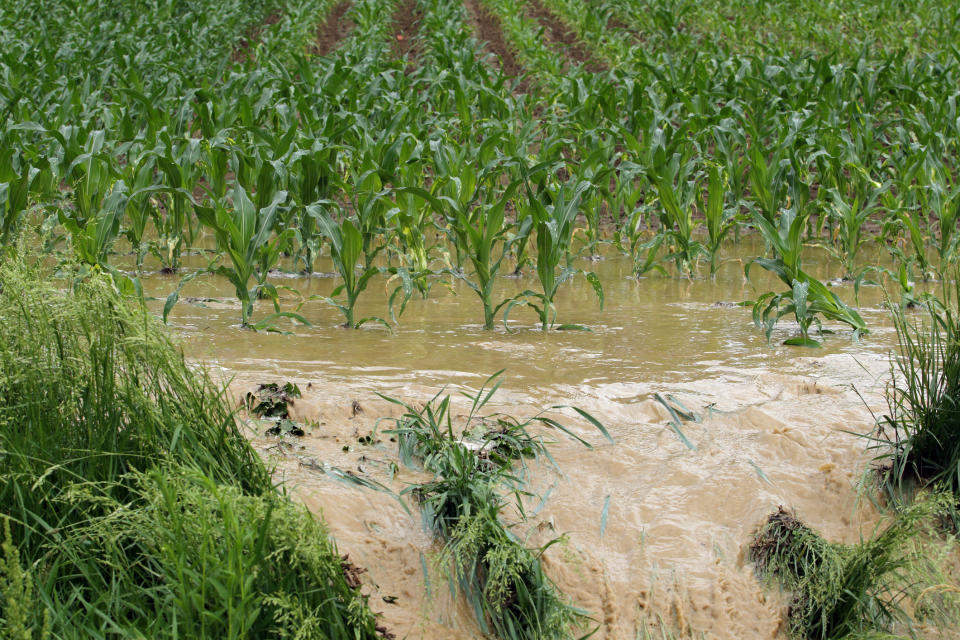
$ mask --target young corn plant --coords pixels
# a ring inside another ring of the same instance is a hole
[[[937,180],[931,182],[922,201],[928,210],[937,221],[938,232],[934,236],[931,230],[932,240],[938,259],[938,275],[941,280],[945,278],[957,260],[957,249],[960,244],[960,233],[957,228],[960,217],[960,184],[952,189],[941,181]]]
[[[343,282],[335,288],[330,297],[322,297],[321,299],[336,307],[343,315],[345,320],[343,328],[358,329],[368,322],[378,322],[390,330],[390,326],[384,319],[374,316],[355,319],[355,306],[360,295],[368,286],[370,279],[381,272],[380,268],[370,265],[363,266],[364,252],[364,238],[358,226],[348,217],[344,217],[337,223],[326,210],[316,205],[307,208],[307,213],[315,219],[318,229],[328,240],[333,263]],[[339,302],[336,298],[342,293],[344,297]]]
[[[156,165],[163,177],[165,189],[157,194],[158,206],[150,207],[157,238],[150,243],[150,252],[160,261],[162,270],[166,273],[176,273],[182,265],[182,254],[194,243],[200,216],[194,216],[191,204],[193,189],[198,186],[201,169],[202,147],[199,140],[190,140],[181,147],[166,136],[154,153]]]
[[[723,170],[719,165],[711,164],[708,168],[707,193],[704,199],[701,195],[708,236],[708,241],[703,247],[704,252],[709,256],[711,277],[715,277],[719,264],[719,257],[721,246],[726,238],[737,223],[735,215],[725,205],[727,186]]]
[[[857,257],[860,249],[869,239],[864,230],[864,226],[876,209],[877,202],[889,184],[872,183],[872,188],[866,201],[861,201],[857,196],[850,202],[835,189],[831,188],[827,214],[833,223],[834,229],[832,243],[826,246],[831,254],[840,261],[843,268],[843,278],[850,281],[856,277]]]
[[[583,197],[594,186],[586,181],[581,181],[572,187],[566,185],[554,192],[542,188],[538,196],[546,198],[547,203],[542,202],[526,182],[526,193],[535,213],[536,225],[536,273],[541,288],[539,292],[530,290],[522,292],[524,299],[511,302],[504,313],[504,324],[511,308],[519,304],[530,306],[539,316],[542,331],[546,332],[551,328],[585,330],[582,325],[569,324],[555,325],[557,312],[554,303],[559,287],[580,273],[584,276],[594,289],[602,311],[604,296],[602,285],[596,275],[573,266],[572,242],[576,219]]]
[[[23,217],[27,210],[31,194],[46,182],[49,182],[49,170],[48,163],[35,167],[24,164],[19,158],[15,158],[15,148],[9,147],[0,151],[0,246],[6,246],[12,243],[20,227]]]
[[[306,319],[296,312],[280,311],[279,296],[276,286],[267,281],[269,271],[278,263],[282,251],[292,237],[292,230],[286,230],[278,234],[274,234],[274,225],[278,209],[287,198],[286,192],[278,192],[267,206],[258,208],[241,185],[236,183],[228,197],[217,201],[213,207],[196,206],[196,211],[200,222],[215,232],[219,248],[229,257],[229,264],[211,268],[213,272],[226,278],[234,285],[236,294],[241,306],[241,327],[257,330],[273,328],[271,322],[282,317],[290,318],[309,326]],[[274,313],[255,323],[251,322],[255,301],[266,296],[274,302]]]
[[[336,187],[342,187],[340,178],[336,171],[338,149],[318,140],[308,149],[298,149],[291,157],[290,177],[293,181],[291,185],[291,195],[297,206],[297,218],[295,228],[297,249],[294,258],[295,263],[302,264],[304,273],[311,274],[317,258],[320,254],[323,237],[316,225],[316,218],[306,211],[310,205],[328,205]]]
[[[65,208],[58,209],[57,215],[64,228],[68,231],[75,261],[79,269],[76,275],[76,282],[98,269],[110,274],[116,286],[126,294],[135,295],[142,295],[139,279],[129,277],[110,264],[109,255],[120,233],[121,223],[130,195],[123,180],[114,183],[102,201],[90,204],[97,207],[96,212],[91,211],[87,217],[73,217],[76,211]]]
[[[498,312],[517,298],[511,297],[498,301],[494,300],[493,291],[504,260],[516,245],[526,240],[532,227],[532,217],[525,217],[516,224],[507,221],[505,214],[506,205],[516,194],[520,181],[513,182],[502,194],[492,197],[493,187],[489,180],[483,180],[476,186],[471,199],[455,199],[448,196],[435,197],[422,190],[408,192],[430,202],[434,209],[447,220],[448,226],[455,238],[459,254],[468,260],[474,271],[468,274],[461,269],[448,269],[444,271],[465,283],[480,299],[483,309],[485,330],[492,330]],[[489,198],[489,202],[477,201]]]
[[[674,156],[671,162],[665,164],[658,170],[651,172],[650,179],[657,192],[660,206],[657,211],[663,235],[669,240],[670,252],[663,260],[674,260],[678,274],[688,278],[693,275],[698,257],[706,252],[706,248],[699,242],[693,239],[695,224],[693,217],[695,190],[689,179],[690,163],[681,167],[679,156]]]
[[[865,323],[857,311],[844,303],[825,285],[802,270],[802,236],[806,221],[806,215],[798,215],[792,208],[781,212],[776,226],[760,213],[754,212],[754,222],[768,244],[774,250],[774,258],[755,258],[745,265],[745,274],[748,279],[751,266],[757,264],[776,275],[789,289],[783,293],[766,292],[753,303],[753,320],[758,327],[763,327],[768,341],[776,323],[786,315],[793,314],[800,324],[801,336],[787,339],[784,344],[813,347],[820,346],[819,342],[809,336],[809,327],[816,325],[820,333],[824,333],[818,315],[830,320],[842,322],[853,328],[855,338],[868,331]]]

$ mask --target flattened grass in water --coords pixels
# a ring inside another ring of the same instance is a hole
[[[147,637],[152,638],[376,638],[376,619],[343,575],[342,565],[323,525],[274,490],[269,474],[238,429],[222,391],[202,372],[189,367],[156,320],[118,296],[109,278],[91,277],[69,292],[61,290],[37,268],[11,258],[0,265],[0,475],[0,512],[3,552],[0,567],[0,636],[25,639],[38,637],[79,638]]]
[[[750,548],[750,556],[760,577],[776,582],[792,595],[788,616],[788,628],[792,637],[808,640],[833,640],[856,638],[885,638],[914,637],[915,622],[921,620],[947,629],[957,623],[956,587],[948,585],[940,557],[934,551],[944,547],[955,553],[955,539],[939,540],[921,524],[943,510],[947,502],[942,494],[924,500],[897,515],[871,539],[848,545],[830,542],[782,507],[770,516],[757,533]]]
[[[451,587],[462,590],[484,631],[505,639],[550,639],[569,638],[589,620],[587,612],[574,606],[544,573],[539,557],[555,540],[538,549],[526,548],[500,516],[509,503],[503,492],[512,492],[522,517],[522,480],[513,468],[516,461],[548,454],[544,441],[526,430],[535,423],[559,429],[586,445],[564,426],[543,415],[523,422],[502,414],[481,418],[479,412],[503,381],[495,373],[475,395],[464,394],[473,402],[460,434],[454,429],[449,396],[435,397],[421,410],[387,397],[407,410],[395,428],[402,460],[409,465],[418,464],[435,475],[432,481],[409,488],[419,501],[426,525],[446,543],[439,560],[450,576]],[[605,430],[591,416],[580,413],[609,437]]]

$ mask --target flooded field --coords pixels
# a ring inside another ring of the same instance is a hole
[[[945,637],[960,627],[960,143],[960,4],[953,0],[774,0],[757,3],[672,0],[211,0],[144,2],[7,0],[1,4],[0,127],[0,468],[0,638],[203,640],[362,640],[475,638],[489,640],[848,640]]]
[[[752,323],[749,309],[732,304],[753,298],[766,284],[759,269],[747,283],[738,259],[724,264],[717,279],[631,278],[630,260],[612,254],[591,265],[605,286],[607,300],[602,313],[587,282],[576,280],[558,304],[565,322],[585,323],[593,331],[539,332],[532,312],[511,313],[510,330],[484,331],[476,321],[480,306],[469,289],[437,283],[426,301],[414,298],[392,334],[374,324],[358,331],[339,328],[337,311],[319,301],[306,302],[301,311],[314,327],[289,326],[293,336],[239,330],[225,283],[211,278],[189,284],[182,296],[206,301],[177,305],[169,322],[184,339],[191,357],[222,369],[238,399],[264,382],[296,382],[304,394],[292,407],[292,418],[312,425],[303,438],[263,436],[262,424],[250,435],[281,481],[328,523],[342,553],[363,568],[371,605],[400,638],[480,637],[472,610],[453,597],[436,564],[438,549],[413,506],[409,514],[392,495],[339,482],[323,470],[338,469],[380,482],[397,492],[422,477],[398,464],[396,446],[384,432],[401,409],[376,396],[378,392],[418,406],[446,387],[449,392],[478,389],[488,375],[505,368],[505,380],[490,409],[521,417],[558,404],[575,404],[602,421],[616,441],[611,445],[568,410],[563,420],[595,446],[589,450],[559,433],[546,433],[555,465],[543,459],[531,467],[527,479],[532,494],[525,521],[514,533],[532,548],[562,536],[543,556],[549,577],[596,621],[598,638],[629,639],[660,622],[669,629],[731,639],[784,637],[786,601],[760,586],[745,555],[750,537],[768,513],[783,504],[833,541],[855,542],[879,520],[868,496],[858,497],[858,484],[870,461],[859,433],[868,433],[884,406],[883,396],[896,337],[884,310],[880,287],[863,286],[860,308],[872,332],[857,342],[843,329],[825,339],[821,350],[781,346],[792,327],[779,325],[770,344]],[[316,274],[310,277],[276,277],[303,295],[328,295],[336,281]],[[363,314],[385,315],[390,286],[373,284]],[[149,293],[162,298],[172,285],[158,274],[144,279]],[[825,281],[836,275],[811,252],[810,270]],[[696,416],[676,422],[659,397]],[[744,256],[763,250],[749,236],[737,249]],[[836,283],[841,297],[852,301],[853,286]],[[525,288],[522,279],[504,279],[503,287]],[[458,415],[470,408],[461,397]]]

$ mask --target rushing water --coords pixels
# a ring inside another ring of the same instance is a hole
[[[550,576],[597,620],[597,638],[635,638],[639,628],[660,618],[671,627],[719,638],[773,638],[782,636],[785,598],[760,587],[745,556],[751,533],[778,504],[791,508],[833,540],[854,541],[878,521],[869,500],[858,500],[857,483],[868,462],[863,439],[846,432],[867,433],[874,422],[870,411],[881,411],[895,334],[884,311],[879,287],[864,287],[859,307],[872,332],[856,342],[845,329],[824,338],[822,350],[780,346],[796,325],[779,325],[770,344],[752,323],[749,309],[733,305],[780,285],[757,268],[746,283],[740,259],[726,261],[716,279],[632,278],[630,260],[612,255],[581,265],[598,273],[607,294],[602,313],[590,286],[581,276],[563,290],[557,302],[560,322],[585,324],[593,330],[541,333],[530,310],[518,309],[511,314],[510,330],[483,331],[480,301],[464,285],[436,283],[427,299],[414,298],[392,334],[373,323],[360,330],[341,329],[339,311],[319,300],[306,301],[300,311],[314,327],[282,326],[294,336],[238,330],[239,309],[225,280],[201,276],[184,288],[183,296],[216,300],[178,304],[169,318],[191,357],[211,363],[231,377],[237,397],[261,382],[293,380],[305,393],[293,408],[298,418],[315,423],[308,435],[289,444],[258,435],[253,440],[300,499],[325,518],[343,553],[365,568],[371,603],[398,637],[450,638],[480,635],[469,609],[453,599],[433,564],[437,549],[419,521],[388,494],[344,485],[318,469],[324,465],[347,469],[400,490],[418,476],[403,469],[391,478],[396,445],[374,432],[379,418],[398,415],[398,408],[376,397],[375,391],[421,404],[447,384],[450,391],[478,388],[490,374],[505,368],[507,378],[492,407],[521,417],[553,404],[576,404],[602,420],[616,441],[612,446],[571,414],[564,419],[596,446],[590,450],[556,433],[551,449],[556,465],[535,465],[530,488],[549,497],[540,510],[515,531],[532,546],[565,536],[543,556]],[[329,295],[338,280],[315,274],[309,277],[278,276],[276,282],[297,290],[301,296]],[[386,301],[393,284],[376,279],[361,299],[359,315],[387,316]],[[669,395],[700,419],[678,425],[690,448],[669,425],[670,416],[654,394]],[[144,278],[146,292],[161,298],[177,283],[173,277],[156,275]],[[812,250],[805,267],[825,280],[840,275]],[[503,297],[535,286],[530,274],[520,279],[499,279]],[[758,255],[763,249],[749,240],[736,251],[741,256]],[[853,303],[853,286],[837,285],[841,297]],[[357,439],[373,433],[379,443],[363,445]],[[601,536],[601,513],[609,502],[606,527]],[[295,304],[296,296],[284,293],[285,309]]]

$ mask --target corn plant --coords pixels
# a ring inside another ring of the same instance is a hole
[[[555,325],[556,313],[554,302],[560,286],[578,274],[583,274],[593,288],[602,309],[604,298],[602,285],[596,275],[573,266],[574,255],[571,248],[576,219],[583,197],[594,186],[586,181],[582,181],[571,187],[567,185],[554,192],[543,189],[539,195],[549,201],[544,205],[526,181],[526,194],[536,214],[536,271],[541,291],[525,290],[522,301],[512,301],[508,306],[504,316],[505,325],[510,308],[519,304],[530,306],[539,316],[542,331],[546,331]],[[559,329],[585,329],[582,325],[563,324],[555,327]]]
[[[782,211],[775,227],[762,213],[754,212],[754,222],[768,244],[774,250],[774,258],[756,258],[745,265],[745,275],[749,278],[750,268],[754,263],[776,275],[789,289],[783,293],[766,292],[753,303],[753,318],[758,327],[763,327],[769,340],[776,322],[785,315],[794,314],[800,324],[801,333],[799,337],[789,339],[784,343],[799,346],[819,346],[819,342],[809,337],[808,331],[811,325],[821,326],[817,316],[847,324],[853,329],[855,338],[867,332],[867,327],[857,311],[844,303],[825,285],[802,270],[802,236],[806,220],[806,215],[797,215],[793,209]]]
[[[879,188],[867,202],[861,202],[857,197],[849,203],[835,190],[830,191],[830,208],[827,213],[836,223],[831,253],[840,260],[843,270],[843,279],[851,279],[855,276],[856,260],[860,247],[868,240],[862,232],[863,226],[873,212],[875,203],[880,194]]]
[[[199,222],[193,214],[191,205],[193,189],[199,184],[202,149],[197,139],[190,141],[181,149],[167,137],[154,153],[157,167],[163,175],[164,186],[162,206],[155,206],[150,209],[158,238],[150,244],[150,251],[160,261],[163,271],[173,273],[180,269],[183,252],[193,244]]]
[[[230,193],[230,198],[217,201],[214,207],[197,206],[196,211],[200,222],[215,232],[218,244],[230,260],[229,264],[211,268],[213,272],[226,278],[234,285],[236,294],[241,306],[241,327],[255,329],[270,328],[273,320],[287,316],[304,324],[310,324],[296,312],[280,312],[278,289],[267,281],[268,272],[278,263],[281,251],[292,236],[291,229],[279,234],[273,234],[274,222],[278,209],[287,198],[286,192],[278,192],[270,204],[262,208],[257,208],[241,184],[236,184]],[[275,313],[255,323],[251,322],[255,301],[262,297],[267,297],[273,301]]]
[[[690,277],[693,273],[698,257],[707,251],[703,244],[694,239],[695,224],[693,216],[694,202],[696,193],[689,174],[692,168],[690,163],[681,163],[681,159],[677,154],[672,159],[651,172],[650,179],[657,192],[660,206],[657,212],[663,234],[669,242],[670,252],[664,259],[674,261],[678,273],[682,276]],[[722,218],[722,211],[716,216]]]
[[[47,168],[35,167],[23,164],[15,159],[14,149],[10,147],[0,151],[0,246],[6,246],[12,242],[15,237],[28,206],[30,200],[31,192],[48,180],[46,176],[50,173]]]
[[[952,188],[938,180],[932,182],[928,188],[922,201],[927,210],[937,219],[938,233],[932,238],[938,259],[938,272],[941,280],[949,272],[957,257],[957,249],[960,244],[960,234],[957,229],[960,218],[960,184]]]
[[[377,267],[363,264],[364,254],[364,238],[354,221],[347,217],[342,217],[337,223],[326,210],[316,205],[311,205],[307,210],[308,214],[314,218],[320,231],[328,240],[332,259],[335,267],[343,282],[335,288],[330,297],[321,298],[341,311],[345,318],[344,328],[358,329],[367,322],[377,322],[390,329],[389,325],[383,318],[371,316],[355,320],[354,312],[357,300],[369,283],[370,279],[382,271]],[[341,294],[345,296],[340,302],[335,298]]]
[[[108,268],[108,255],[120,232],[120,224],[130,195],[125,184],[120,181],[113,185],[100,203],[88,202],[86,213],[83,217],[73,217],[69,209],[61,209],[58,213],[60,221],[70,234],[70,238],[76,259],[83,265]]]
[[[415,195],[431,203],[435,210],[447,219],[449,227],[455,235],[458,249],[463,253],[473,268],[473,274],[468,274],[460,269],[449,269],[445,271],[465,283],[480,298],[483,308],[485,329],[492,331],[497,313],[517,298],[511,297],[495,302],[493,298],[493,290],[503,262],[510,254],[513,247],[527,238],[532,226],[532,218],[525,217],[515,225],[507,221],[505,215],[505,207],[514,196],[521,181],[516,181],[498,196],[483,196],[493,190],[491,185],[485,180],[475,190],[471,199],[463,204],[449,196],[435,197],[422,190],[407,190],[411,196]]]
[[[708,236],[708,241],[703,247],[704,252],[709,256],[711,276],[715,276],[719,265],[719,253],[724,240],[737,223],[736,217],[726,206],[726,191],[727,187],[722,168],[716,165],[710,165],[708,169],[707,194],[703,201],[703,211],[706,221]]]

